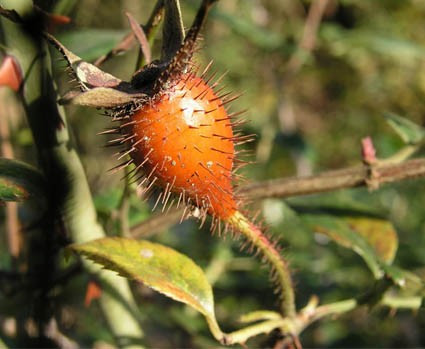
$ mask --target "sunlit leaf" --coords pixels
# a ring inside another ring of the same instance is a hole
[[[424,140],[425,136],[425,130],[420,126],[407,119],[397,115],[393,113],[385,113],[385,117],[388,123],[397,133],[402,138],[405,143],[414,145],[420,143]]]
[[[34,198],[41,202],[45,201],[44,179],[41,173],[36,169],[29,165],[19,161],[1,158],[0,161],[0,201],[21,201],[30,198]]]
[[[358,233],[366,239],[369,244],[374,248],[375,252],[381,260],[390,264],[394,259],[398,246],[398,237],[394,227],[391,222],[382,219],[366,217],[348,217],[344,219],[348,222],[351,229]]]
[[[215,319],[213,294],[212,289],[203,272],[190,258],[168,247],[147,241],[112,237],[95,240],[87,243],[69,246],[71,249],[110,270],[118,272],[121,276],[142,282],[146,285],[171,298],[189,305],[204,315],[213,334],[218,340],[222,339],[223,335]]]

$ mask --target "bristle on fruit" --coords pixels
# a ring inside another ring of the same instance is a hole
[[[186,202],[224,221],[237,210],[232,184],[232,173],[235,156],[235,138],[231,124],[220,121],[229,119],[223,101],[203,79],[192,74],[186,74],[168,91],[163,93],[131,115],[130,120],[126,120],[121,123],[121,132],[124,136],[117,138],[116,142],[121,143],[124,138],[128,148],[118,156],[130,155],[137,169],[145,175],[145,184],[150,185],[154,179],[156,185],[164,188],[157,199],[155,206],[168,202],[172,193],[179,197],[184,197]]]

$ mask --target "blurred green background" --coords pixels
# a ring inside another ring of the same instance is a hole
[[[385,121],[383,114],[389,110],[422,125],[425,121],[425,0],[329,0],[315,38],[316,46],[310,51],[298,51],[311,2],[298,0],[220,0],[211,12],[196,59],[201,67],[214,60],[213,69],[219,73],[228,72],[222,82],[229,91],[244,92],[232,105],[232,111],[248,109],[244,117],[250,121],[242,127],[244,133],[256,133],[256,141],[245,146],[250,152],[248,159],[256,162],[241,171],[248,182],[294,175],[306,175],[361,163],[361,138],[372,137],[378,157],[388,157],[403,147],[403,142]],[[303,306],[314,293],[324,302],[333,302],[359,295],[373,285],[373,278],[365,263],[358,255],[305,228],[299,214],[309,207],[320,207],[323,212],[365,212],[387,219],[393,223],[399,236],[399,248],[394,262],[399,267],[425,275],[425,216],[424,179],[384,186],[376,192],[359,189],[285,200],[269,199],[248,206],[251,212],[261,211],[270,234],[280,241],[294,275],[298,306]],[[266,268],[239,248],[229,237],[220,239],[210,234],[207,227],[199,230],[197,222],[188,221],[151,236],[152,240],[168,245],[189,256],[203,268],[214,283],[217,317],[224,330],[231,331],[241,327],[236,321],[239,315],[259,309],[273,309],[277,306]],[[370,312],[360,309],[336,319],[326,319],[308,328],[301,337],[304,347],[421,347],[425,345],[425,314],[402,311],[393,314],[387,309],[378,308]],[[146,21],[155,2],[146,0],[49,1],[59,11],[67,11],[73,22],[56,32],[59,41],[86,60],[93,61],[113,47],[129,29],[124,11],[128,11],[142,23]],[[106,173],[118,163],[113,156],[114,149],[102,147],[108,138],[95,135],[111,124],[108,118],[90,108],[68,107],[68,117],[96,202],[100,218],[109,234],[114,235],[119,231],[116,214],[123,186],[122,173]],[[133,284],[142,314],[148,347],[217,347],[201,315],[142,286]],[[57,293],[58,315],[65,334],[83,346],[105,346],[112,338],[95,304],[85,309],[84,298],[87,276],[80,274]],[[16,158],[33,163],[35,158],[30,132],[17,106],[11,137]],[[138,51],[134,49],[107,62],[102,68],[127,81],[134,71]],[[130,224],[137,224],[152,215],[150,202],[142,202],[134,196],[131,200]],[[71,88],[63,60],[57,59],[54,68],[61,95]],[[190,25],[199,1],[181,0],[186,28]],[[9,262],[4,232],[0,236],[0,268],[8,268]],[[265,336],[248,342],[253,347],[266,346]],[[30,207],[22,207],[20,215],[23,222],[30,218]],[[160,33],[153,47],[155,55],[159,55],[161,40]],[[2,332],[6,334],[4,314]]]

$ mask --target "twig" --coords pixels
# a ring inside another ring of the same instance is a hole
[[[329,0],[314,0],[311,5],[305,22],[303,34],[298,44],[298,48],[295,52],[291,57],[287,65],[286,70],[287,68],[285,80],[290,78],[301,68],[305,61],[306,56],[314,49],[316,43],[317,33],[318,29]]]
[[[327,171],[315,176],[303,177],[284,178],[254,183],[243,187],[240,191],[240,195],[245,198],[258,199],[277,197],[281,198],[333,191],[340,189],[349,188],[362,187],[367,186],[370,171],[368,166],[363,165],[354,167],[331,171]],[[419,177],[425,176],[425,159],[412,159],[402,163],[389,164],[385,163],[383,164],[377,163],[374,167],[374,179],[379,185]]]

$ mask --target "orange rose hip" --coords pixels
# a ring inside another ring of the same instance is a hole
[[[157,202],[166,203],[172,192],[179,197],[179,201],[183,200],[192,204],[223,220],[231,216],[237,210],[232,187],[232,171],[235,154],[232,125],[222,100],[202,78],[186,74],[176,85],[133,114],[130,122],[123,123],[124,133],[130,135],[129,145],[132,150],[130,154],[137,168],[145,174],[144,182],[164,188]]]

